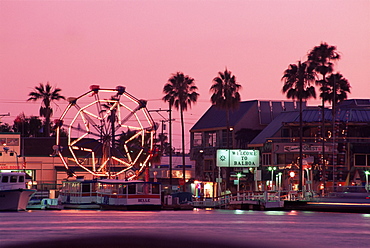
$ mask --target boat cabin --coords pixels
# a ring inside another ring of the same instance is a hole
[[[97,204],[97,198],[96,189],[98,184],[97,180],[73,180],[69,181],[63,181],[62,187],[59,196],[61,202],[65,208],[82,209],[94,209],[101,208]]]
[[[0,173],[0,186],[2,190],[21,189],[25,189],[26,187],[25,173],[19,172],[11,172],[5,173],[7,172],[4,172]]]
[[[116,209],[137,209],[142,208],[161,209],[161,184],[157,182],[147,182],[136,180],[131,181],[110,179],[106,179],[104,180],[99,180],[97,192],[97,198],[98,202],[103,208]]]

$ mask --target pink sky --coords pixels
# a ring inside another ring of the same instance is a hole
[[[3,117],[2,121],[11,123],[18,114],[23,112],[27,115],[38,115],[39,103],[27,103],[28,93],[38,84],[48,82],[62,89],[61,93],[67,97],[80,95],[88,91],[90,85],[97,84],[103,87],[114,88],[118,85],[126,86],[127,91],[138,98],[149,100],[148,109],[167,109],[167,105],[161,99],[163,86],[172,73],[180,71],[194,78],[200,94],[198,103],[185,113],[187,131],[211,105],[209,89],[217,72],[229,68],[243,87],[241,92],[242,100],[285,100],[281,92],[283,71],[292,63],[306,59],[307,52],[322,41],[336,46],[342,57],[335,68],[352,84],[351,98],[370,98],[370,0],[349,0],[294,0],[184,1],[87,1],[12,1],[0,0],[0,114],[10,113],[11,117]],[[174,136],[175,147],[180,148],[180,117],[175,110]],[[59,117],[67,104],[60,102],[55,110],[55,118]],[[158,123],[162,118],[153,113],[153,117]],[[318,105],[318,101],[310,101],[310,105]],[[185,144],[189,147],[188,137]]]

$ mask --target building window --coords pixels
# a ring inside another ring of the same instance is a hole
[[[213,170],[213,160],[204,160],[204,170],[205,172],[209,172]]]
[[[298,160],[299,154],[289,153],[285,153],[287,154],[277,154],[277,164],[285,164],[285,165],[298,163]]]
[[[292,137],[299,137],[299,128],[292,128]]]
[[[232,147],[232,139],[233,139],[232,135],[232,131],[229,131],[229,144],[227,144],[227,132],[226,130],[222,130],[222,147],[224,147],[228,148]]]
[[[290,132],[288,128],[283,128],[281,132],[282,132],[282,137],[290,137]]]
[[[193,133],[193,145],[194,147],[199,146],[203,145],[202,144],[202,133],[198,132],[200,133],[196,132],[198,133]]]
[[[262,165],[271,165],[271,154],[262,154]]]
[[[216,147],[216,132],[205,132],[205,142],[206,142],[205,146],[208,147]]]
[[[355,166],[370,166],[370,154],[356,154],[354,155],[355,159]]]

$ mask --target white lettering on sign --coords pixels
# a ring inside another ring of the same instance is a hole
[[[322,146],[317,146],[303,145],[302,147],[302,151],[305,152],[322,152]],[[284,146],[284,152],[299,152],[300,147],[298,146]],[[325,150],[326,152],[330,152],[333,151],[332,147],[328,146],[325,146]]]
[[[259,151],[257,150],[238,150],[234,149],[230,150],[219,149],[218,151],[217,149],[217,158],[216,165],[219,167],[258,167],[259,165]]]
[[[145,202],[150,202],[150,199],[138,199],[138,202],[147,203]]]

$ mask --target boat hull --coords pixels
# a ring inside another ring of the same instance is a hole
[[[35,203],[31,203],[31,200],[27,206],[27,210],[62,210],[63,208],[63,207],[60,203],[57,198],[45,198],[40,201],[41,202]]]
[[[161,210],[163,206],[159,205],[108,205],[102,204],[101,207],[101,209],[106,210],[129,210],[127,211],[134,210],[132,211],[138,210],[142,210],[146,211],[151,210]]]
[[[98,197],[98,201],[102,209],[117,210],[160,210],[162,207],[161,202],[160,195],[112,195],[102,195]]]
[[[370,199],[342,199],[324,198],[320,198],[322,199],[317,199],[313,201],[285,201],[285,210],[296,210],[311,211],[334,212],[347,212],[366,213],[370,213]]]
[[[26,189],[12,189],[8,190],[1,190],[0,193],[0,211],[22,211],[26,210],[28,202],[29,202],[31,196],[35,191],[36,190]]]
[[[100,205],[96,204],[97,200],[96,193],[88,193],[86,196],[80,192],[76,194],[72,193],[65,193],[61,192],[59,196],[61,203],[65,209],[100,209]]]
[[[87,209],[85,210],[94,209],[100,209],[100,205],[91,203],[92,204],[86,203],[88,204],[76,204],[66,203],[61,204],[63,205],[64,209]]]

